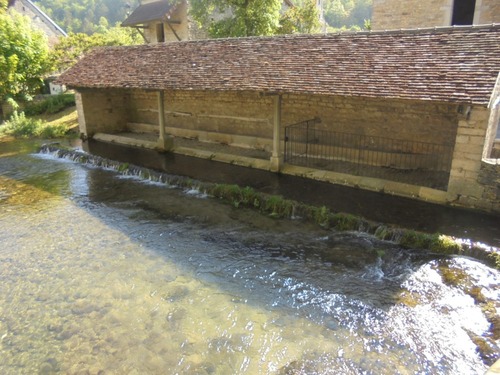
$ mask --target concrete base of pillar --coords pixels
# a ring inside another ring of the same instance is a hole
[[[284,162],[283,157],[278,157],[272,156],[270,159],[270,170],[273,172],[280,172]]]
[[[158,141],[157,145],[158,149],[159,149],[163,151],[169,151],[173,149],[174,145],[173,137],[165,137],[164,139],[160,138]]]

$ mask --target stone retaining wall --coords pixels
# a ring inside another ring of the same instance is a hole
[[[456,139],[457,105],[412,102],[395,100],[391,101],[376,99],[331,97],[304,95],[284,95],[282,102],[282,127],[317,117],[321,119],[321,123],[315,126],[320,129],[356,134],[452,145]],[[192,131],[231,134],[272,140],[272,119],[273,109],[272,97],[251,93],[176,92],[165,92],[165,110],[167,130],[180,136],[184,132],[187,136],[192,135]],[[129,114],[129,122],[137,123],[158,124],[157,94],[154,92],[134,91],[130,93]]]

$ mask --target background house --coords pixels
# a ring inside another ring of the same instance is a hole
[[[134,27],[140,32],[146,43],[152,44],[156,43],[180,41],[205,39],[209,37],[206,29],[198,25],[189,15],[189,2],[185,0],[178,1],[171,5],[172,1],[164,0],[142,0],[140,5],[122,22],[121,26],[128,27]],[[294,5],[291,0],[283,0],[283,7],[293,7]],[[216,20],[221,18],[223,14],[215,13],[210,16]],[[319,5],[322,0],[318,0]]]
[[[403,1],[399,0],[373,0],[373,5],[371,25],[373,30],[406,29],[442,26],[463,25],[471,25],[500,23],[500,1],[496,0],[407,0]]]
[[[139,6],[127,18],[121,25],[125,27],[134,27],[141,33],[146,43],[156,43],[198,39],[206,35],[188,18],[188,2],[185,0],[178,2],[177,5],[170,5],[170,2],[166,0],[143,0]]]

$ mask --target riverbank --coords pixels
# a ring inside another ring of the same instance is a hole
[[[16,112],[7,120],[0,124],[0,141],[10,141],[16,138],[55,138],[66,137],[75,138],[79,136],[78,121],[78,117],[75,105],[61,109],[54,113],[49,111],[29,116],[22,112]]]

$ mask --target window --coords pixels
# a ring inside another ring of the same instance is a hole
[[[164,28],[162,23],[156,25],[156,32],[157,38],[156,38],[158,43],[163,42],[165,42],[165,37]]]
[[[452,18],[452,25],[473,25],[475,7],[476,3],[476,0],[455,0],[454,2]]]

